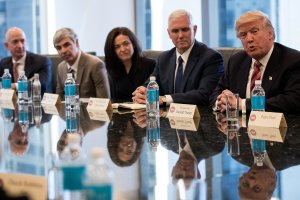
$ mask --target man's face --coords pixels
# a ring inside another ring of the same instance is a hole
[[[69,65],[73,65],[75,62],[77,58],[79,50],[79,45],[77,40],[75,43],[68,37],[66,37],[54,45],[55,47],[62,59],[66,61]]]
[[[247,23],[241,26],[238,30],[238,36],[240,39],[242,43],[244,49],[249,56],[257,60],[261,59],[262,58],[268,53],[272,46],[274,41],[274,37],[272,32],[271,29],[264,27],[262,21],[257,21],[253,22]]]
[[[7,38],[5,44],[6,49],[9,51],[14,59],[17,60],[21,59],[24,55],[26,50],[26,39],[25,35],[21,30],[17,29],[12,29],[14,30],[10,30],[7,34]]]
[[[120,34],[120,35],[117,36],[114,41],[115,52],[118,57],[121,61],[122,62],[130,61],[132,56],[134,53],[134,49],[132,44],[128,36]]]
[[[188,17],[189,16],[180,16],[178,17],[173,18],[169,21],[168,28],[168,33],[170,38],[180,54],[184,53],[190,47],[194,41],[196,32],[197,31],[197,27],[196,25],[192,26]]]

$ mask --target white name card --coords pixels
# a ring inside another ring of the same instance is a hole
[[[4,189],[8,194],[14,196],[18,196],[26,194],[29,196],[29,199],[34,200],[47,199],[47,183],[46,178],[47,177],[22,174],[2,173],[0,173],[0,179],[2,180]]]
[[[58,109],[60,108],[56,107],[59,105],[54,105],[42,104],[42,107],[44,111],[46,114],[59,115]]]
[[[196,105],[183,104],[175,103],[171,103],[169,109],[167,116],[168,117],[175,117],[192,118],[199,118],[200,116],[198,109]]]
[[[95,111],[89,110],[88,113],[91,120],[106,121],[110,121],[112,117],[113,111],[109,110],[110,111]]]
[[[199,127],[200,118],[191,118],[173,117],[169,117],[169,122],[172,129],[188,130],[193,131],[197,131]]]
[[[269,112],[256,111],[252,111],[250,114],[248,124],[248,126],[257,126],[274,128],[285,127],[287,127],[286,121],[284,116],[283,113]]]
[[[15,90],[11,89],[2,89],[4,88],[0,89],[0,100],[8,100],[12,101],[12,100],[16,99]]]
[[[249,126],[248,129],[248,134],[251,139],[257,139],[270,141],[279,142],[283,142],[286,134],[287,128],[285,127],[275,128],[256,126]]]
[[[58,94],[44,93],[44,95],[41,103],[44,104],[51,105],[55,105],[59,103],[61,103],[61,102],[60,98]]]
[[[104,98],[90,98],[88,102],[87,110],[90,111],[96,111],[96,110],[98,111],[113,110],[112,105],[110,99]]]

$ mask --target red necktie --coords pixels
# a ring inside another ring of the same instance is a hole
[[[255,84],[255,80],[260,80],[261,78],[261,73],[260,68],[261,64],[260,62],[256,60],[254,64],[254,68],[251,79],[250,91],[252,91],[253,87],[254,89]]]
[[[13,74],[14,82],[16,83],[18,80],[18,71],[17,66],[20,64],[16,62],[13,64]]]

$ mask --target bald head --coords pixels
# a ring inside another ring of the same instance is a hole
[[[17,60],[21,59],[24,55],[26,50],[26,44],[25,46],[26,38],[25,34],[23,30],[17,27],[13,27],[9,29],[8,30],[6,33],[6,38],[5,45],[6,49],[10,52],[13,59],[17,61]]]

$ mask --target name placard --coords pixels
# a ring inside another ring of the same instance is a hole
[[[97,111],[97,110],[95,111],[89,110],[88,113],[91,120],[106,121],[110,121],[112,117],[113,111],[110,110],[106,111],[99,111],[101,110]]]
[[[44,95],[41,103],[43,104],[52,105],[53,105],[53,106],[58,104],[62,102],[61,101],[60,98],[58,94],[44,93]]]
[[[16,97],[15,90],[11,89],[2,89],[4,88],[0,89],[0,100],[8,101],[8,100],[12,101],[12,100],[16,99]]]
[[[274,128],[285,127],[287,127],[286,121],[284,116],[283,113],[270,112],[252,111],[250,114],[248,124],[248,126],[257,126]]]
[[[172,129],[188,130],[193,131],[197,131],[199,127],[200,118],[192,118],[174,117],[169,117],[169,122]]]
[[[14,110],[15,108],[14,102],[10,100],[0,100],[0,107],[4,108],[8,108],[9,109]]]
[[[248,134],[251,139],[257,139],[270,141],[279,142],[283,142],[286,134],[287,128],[287,127],[274,128],[270,127],[252,126],[248,126]]]
[[[196,105],[183,104],[175,103],[171,103],[169,109],[167,116],[168,117],[176,117],[191,118],[195,118],[200,117],[200,114]]]
[[[42,104],[42,107],[44,111],[46,114],[59,115],[58,109],[59,111],[59,105],[54,105]]]
[[[88,102],[87,110],[90,111],[98,111],[113,110],[112,105],[110,99],[104,98],[90,98]]]
[[[47,182],[45,177],[41,176],[37,176],[31,175],[6,173],[0,173],[0,179],[2,180],[4,189],[9,195],[14,196],[18,196],[26,194],[28,195],[30,199],[34,200],[47,199]]]

